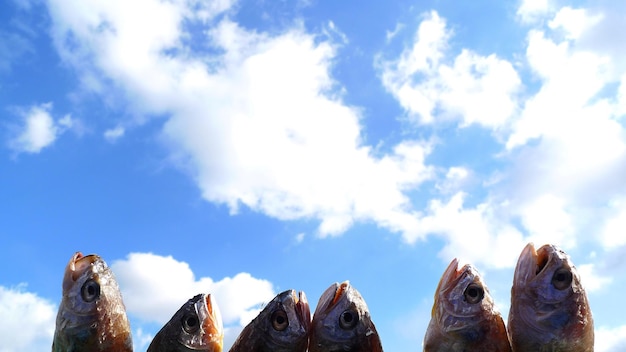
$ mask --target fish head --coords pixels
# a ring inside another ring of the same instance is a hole
[[[370,316],[368,308],[360,293],[347,281],[340,283],[334,283],[321,296],[313,316],[311,336],[309,344],[309,351],[382,351],[378,334]]]
[[[495,311],[494,302],[490,294],[488,289],[477,270],[470,264],[466,264],[460,267],[459,260],[455,258],[451,262],[440,279],[438,286],[435,293],[434,302],[432,313],[433,318],[438,320],[440,325],[444,331],[450,331],[459,330],[465,328],[469,325],[474,325],[481,321],[490,317]]]
[[[578,293],[584,292],[579,275],[569,256],[563,251],[554,245],[547,244],[536,250],[533,243],[529,243],[522,252],[519,258],[515,271],[513,285],[513,290],[522,290],[534,298],[546,304],[552,304],[565,301],[571,296]]]
[[[497,309],[486,285],[478,271],[470,264],[460,265],[459,260],[455,258],[451,262],[442,275],[435,293],[431,319],[424,338],[424,351],[510,351],[510,345],[503,319]]]
[[[209,294],[198,294],[187,302],[179,311],[173,319],[178,320],[178,324],[179,328],[174,330],[178,333],[178,340],[180,344],[194,350],[198,350],[216,352],[221,352],[223,348],[223,338],[224,334],[221,314],[217,304],[213,296]]]
[[[269,303],[259,315],[258,320],[266,334],[268,347],[272,350],[282,350],[290,346],[294,346],[294,350],[302,350],[306,349],[309,327],[310,329],[310,308],[305,293],[291,289],[280,293]]]
[[[54,342],[53,346],[63,346],[72,345],[92,351],[106,350],[127,351],[132,349],[132,340],[130,326],[118,284],[112,271],[103,259],[97,255],[93,254],[84,256],[81,252],[76,252],[70,259],[65,269],[62,285],[63,293],[57,316]]]
[[[241,332],[229,351],[274,351],[278,352],[289,351],[295,352],[306,351],[308,342],[308,335],[311,323],[310,308],[305,293],[290,289],[276,295],[263,309]]]
[[[518,343],[522,340],[532,339],[541,343],[556,343],[564,345],[564,350],[573,350],[572,346],[585,343],[593,346],[593,321],[586,294],[577,271],[569,256],[562,250],[555,245],[547,244],[536,250],[533,243],[529,243],[523,250],[519,257],[514,276],[511,294],[511,310],[509,316],[509,324],[512,343]]]
[[[80,252],[76,252],[71,258],[66,268],[62,285],[63,289],[64,307],[75,314],[80,315],[86,315],[95,314],[109,303],[116,304],[121,304],[121,296],[119,292],[119,288],[113,276],[112,272],[104,261],[97,255],[93,254],[85,256]]]

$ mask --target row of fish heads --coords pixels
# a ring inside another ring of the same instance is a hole
[[[545,245],[537,250],[532,243],[523,248],[514,273],[508,322],[506,327],[482,277],[471,264],[461,266],[455,258],[443,273],[435,293],[431,319],[424,338],[423,351],[561,351],[580,352],[593,351],[593,320],[586,294],[577,271],[568,255],[555,245]],[[365,302],[357,290],[347,282],[332,284],[322,295],[311,320],[309,306],[304,293],[288,290],[277,295],[241,333],[229,351],[292,351],[329,352],[333,351],[376,352],[382,351],[381,342]],[[99,256],[76,253],[67,266],[63,282],[63,297],[59,308],[52,351],[133,351],[130,328],[117,284],[111,271]],[[211,294],[201,294],[192,298],[182,306],[157,334],[148,348],[148,352],[167,351],[223,351],[223,327],[217,304]]]
[[[521,252],[515,269],[511,292],[511,299],[508,321],[506,326],[483,279],[474,266],[470,264],[462,265],[454,258],[443,274],[436,289],[431,318],[424,340],[424,351],[506,351],[520,352],[545,351],[592,352],[594,348],[594,332],[592,315],[587,296],[576,268],[567,254],[555,245],[547,244],[538,249],[530,242]]]
[[[285,351],[300,352],[361,351],[382,352],[382,346],[365,301],[360,294],[349,282],[333,283],[321,296],[312,318],[308,302],[304,293],[288,290],[278,294],[242,331],[229,351]],[[120,291],[112,271],[100,257],[94,254],[85,256],[77,251],[67,265],[63,281],[63,295],[58,313],[52,351],[106,351],[129,352],[133,350],[131,331]],[[224,331],[218,305],[213,295],[204,292],[189,299],[156,334],[148,348],[148,352],[181,351],[196,351],[219,352],[223,350]]]
[[[280,293],[243,329],[229,351],[290,351],[294,352],[317,351],[382,351],[381,343],[365,302],[360,293],[346,281],[341,283],[334,283],[322,294],[312,319],[307,299],[304,292],[291,289]],[[217,352],[222,351],[223,344],[223,328],[218,306],[211,294],[200,294],[191,299],[180,308],[171,319],[157,334],[147,351],[182,351],[188,349]]]

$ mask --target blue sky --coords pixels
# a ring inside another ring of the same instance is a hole
[[[454,256],[477,266],[504,316],[508,311],[513,267],[526,242],[558,244],[570,254],[587,288],[595,320],[597,351],[622,351],[626,345],[626,326],[617,305],[625,288],[626,248],[626,51],[621,34],[626,30],[626,5],[614,1],[574,2],[542,0],[503,1],[291,1],[183,0],[159,1],[13,0],[0,5],[0,260],[0,316],[0,351],[46,350],[50,347],[64,266],[75,251],[100,254],[113,268],[121,285],[138,352],[144,350],[157,330],[189,298],[200,292],[215,293],[226,325],[226,348],[239,332],[276,293],[291,288],[305,291],[314,311],[319,296],[332,282],[350,280],[366,299],[386,351],[420,350],[438,279]],[[31,328],[25,330],[17,321],[28,321]]]

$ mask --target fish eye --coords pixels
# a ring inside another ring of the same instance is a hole
[[[199,330],[200,326],[198,318],[195,314],[186,314],[182,319],[182,325],[184,330],[188,333],[194,333]]]
[[[272,327],[276,330],[278,331],[282,331],[286,329],[287,328],[289,324],[287,315],[285,311],[283,310],[277,310],[272,313],[271,318]]]
[[[570,270],[566,268],[561,268],[556,271],[553,276],[551,282],[554,287],[559,290],[564,290],[571,286],[573,278],[572,274]]]
[[[86,302],[92,302],[99,298],[100,294],[100,286],[95,280],[91,279],[90,279],[85,282],[81,288],[81,295],[82,299]]]
[[[464,292],[464,296],[466,301],[471,304],[475,304],[481,302],[484,297],[484,291],[483,287],[477,284],[473,283],[469,285],[468,285],[465,291]]]
[[[359,317],[357,313],[352,310],[344,310],[346,311],[342,312],[339,318],[339,323],[341,328],[344,329],[350,329],[354,328],[357,324],[359,320]]]

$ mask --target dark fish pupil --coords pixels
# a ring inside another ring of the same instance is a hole
[[[198,323],[196,319],[191,317],[187,319],[187,325],[190,327],[195,327],[197,324]]]
[[[472,297],[477,297],[478,295],[478,290],[477,290],[474,288],[473,288],[468,291],[468,295]]]
[[[573,280],[573,276],[569,268],[562,268],[557,270],[554,274],[552,278],[552,284],[556,289],[560,290],[564,290],[571,286],[572,280]]]
[[[277,316],[276,318],[276,322],[279,324],[284,324],[285,322],[285,320],[283,316]]]
[[[344,313],[344,317],[343,317],[345,322],[347,323],[351,323],[353,319],[353,317],[351,313]]]
[[[81,293],[82,299],[86,302],[92,302],[96,300],[100,295],[100,285],[95,281],[91,279],[87,281],[86,281],[81,288]]]

